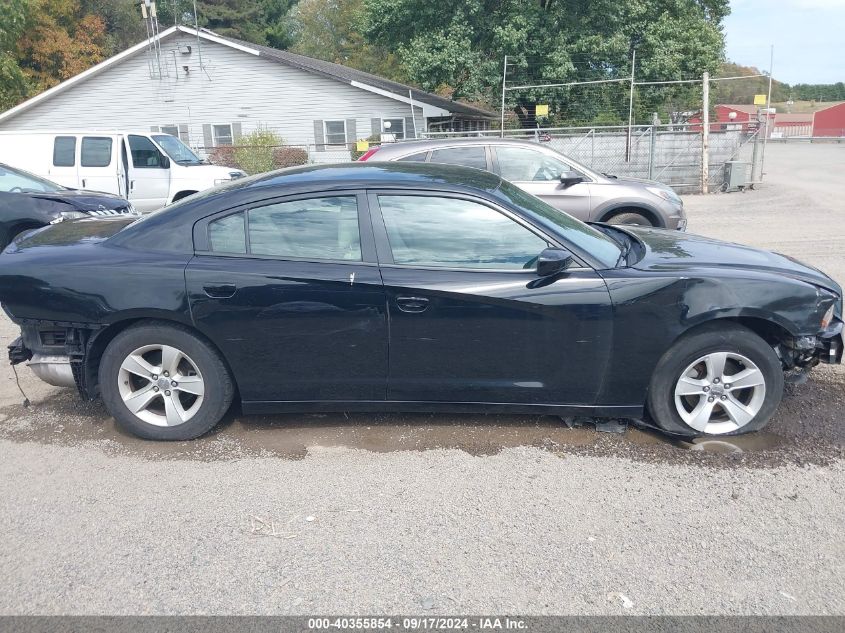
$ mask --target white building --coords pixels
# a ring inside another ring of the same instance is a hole
[[[230,144],[257,127],[267,127],[282,136],[286,145],[307,146],[313,158],[320,159],[319,152],[329,152],[336,161],[340,152],[347,152],[354,141],[389,131],[399,139],[416,137],[421,131],[487,129],[495,114],[344,66],[217,35],[211,32],[175,26],[0,114],[0,131],[80,129],[146,129],[171,133],[198,150]]]

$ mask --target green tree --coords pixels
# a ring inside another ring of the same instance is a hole
[[[615,79],[630,76],[632,51],[637,52],[637,79],[642,81],[699,77],[704,70],[716,71],[723,58],[724,42],[720,24],[729,11],[728,0],[632,0],[622,3],[612,0],[466,0],[459,2],[440,0],[365,0],[366,12],[363,32],[369,41],[397,54],[410,78],[429,90],[437,90],[461,98],[496,103],[496,92],[501,88],[502,58],[508,54],[511,73],[538,83]],[[582,116],[581,103],[575,112],[569,110],[565,91],[525,90],[508,93],[508,103],[520,117],[522,124],[533,119],[534,104],[541,99],[551,104],[554,118],[570,120]],[[654,89],[638,91],[640,117],[681,89]]]
[[[829,101],[841,101],[845,100],[845,83],[840,82],[833,84],[797,84],[792,87],[791,95],[793,99],[822,102]]]
[[[0,111],[10,108],[26,98],[30,89],[29,83],[19,63],[18,46],[18,41],[26,26],[27,22],[30,17],[31,5],[27,0],[0,0],[0,61]]]
[[[368,43],[361,31],[364,18],[364,0],[302,0],[293,7],[290,15],[295,43],[291,50],[301,54],[345,65],[399,81],[407,81],[407,77],[396,56],[382,47]]]
[[[118,53],[139,42],[146,36],[145,28],[141,16],[141,12],[138,0],[81,0],[80,7],[82,14],[99,16],[104,22],[106,35],[105,42],[105,51],[108,56]],[[159,0],[159,4],[166,4],[168,0]],[[161,22],[163,27],[169,26],[167,23]]]
[[[106,54],[105,22],[99,15],[84,13],[78,0],[30,0],[31,11],[24,30],[20,35],[17,42],[18,63],[34,89],[40,91],[46,89],[83,71],[104,59]]]
[[[752,77],[755,75],[762,75],[761,71],[755,67],[750,67],[730,62],[725,62],[720,69],[717,77],[742,77],[751,76],[747,79],[739,79],[715,82],[711,90],[711,101],[715,104],[752,104],[755,95],[768,93],[768,86],[769,80],[767,76]],[[790,85],[772,79],[772,103],[785,102],[790,96]]]

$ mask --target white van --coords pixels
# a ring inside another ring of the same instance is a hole
[[[116,194],[127,198],[139,212],[146,213],[207,188],[246,175],[242,170],[207,164],[179,139],[165,133],[96,131],[88,132],[0,132],[0,161],[31,172],[68,187]]]

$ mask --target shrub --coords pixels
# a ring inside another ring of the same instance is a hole
[[[209,161],[213,164],[232,168],[241,169],[235,158],[235,148],[231,146],[222,145],[211,148],[208,155]]]
[[[272,157],[273,166],[277,169],[307,164],[309,159],[308,153],[305,149],[297,147],[279,147],[273,150]]]
[[[266,172],[274,169],[274,150],[284,143],[283,139],[275,133],[264,128],[259,128],[254,131],[241,137],[234,147],[234,158],[239,167],[250,175]]]

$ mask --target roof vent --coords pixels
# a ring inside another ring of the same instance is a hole
[[[191,54],[193,48],[189,45],[184,45],[179,47],[179,52],[183,55],[187,55]]]

